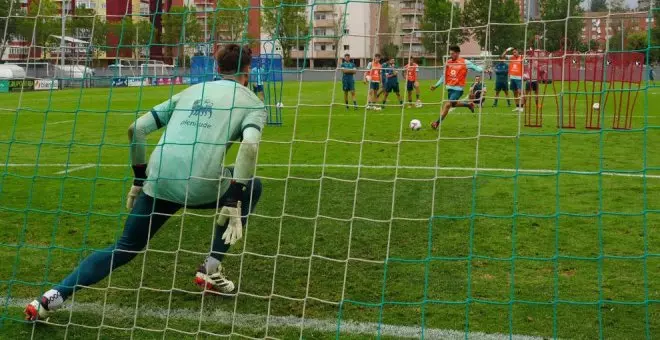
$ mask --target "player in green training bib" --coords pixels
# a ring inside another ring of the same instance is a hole
[[[83,260],[76,269],[57,285],[26,306],[25,312],[27,320],[45,319],[78,289],[92,285],[104,279],[114,270],[129,262],[141,251],[166,221],[182,207],[190,209],[212,209],[216,210],[211,252],[197,270],[194,281],[202,290],[223,293],[231,293],[236,285],[223,274],[221,262],[229,247],[242,238],[242,229],[250,212],[255,208],[261,193],[261,183],[254,175],[259,142],[266,119],[264,104],[247,86],[250,74],[251,50],[231,43],[215,56],[223,80],[194,85],[177,94],[139,118],[129,128],[132,165],[135,177],[127,198],[127,207],[130,211],[122,235],[114,244],[103,250],[96,251]],[[166,127],[147,164],[145,147],[147,134]],[[234,168],[224,166],[227,149],[234,143],[240,143]]]
[[[345,54],[341,64],[340,68],[342,72],[342,87],[344,94],[344,98],[347,111],[349,108],[348,94],[351,93],[354,109],[356,110],[358,109],[356,99],[355,85],[355,81],[354,76],[356,72],[356,68],[355,64],[351,61],[350,54]]]

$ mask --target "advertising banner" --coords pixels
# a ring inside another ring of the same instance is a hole
[[[34,90],[49,90],[53,89],[55,90],[59,89],[59,81],[55,79],[36,79],[34,83]]]
[[[119,77],[117,78],[113,78],[112,81],[112,87],[126,87],[127,85],[127,78],[123,77]]]
[[[9,90],[13,92],[14,91],[29,91],[34,89],[35,80],[31,79],[12,79],[10,80],[9,81]]]
[[[149,84],[147,80],[145,79],[144,83],[142,77],[130,77],[128,78],[127,79],[127,86],[130,87],[135,87],[144,86],[142,85],[148,86]]]

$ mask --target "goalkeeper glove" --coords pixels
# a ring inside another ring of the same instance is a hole
[[[217,224],[222,226],[227,225],[227,227],[222,237],[226,244],[232,245],[242,238],[242,225],[241,216],[242,200],[244,193],[247,188],[244,184],[232,181],[227,193],[228,197],[220,211],[217,221]]]
[[[143,185],[146,178],[146,164],[141,164],[139,165],[133,165],[132,168],[134,173],[134,177],[133,184],[130,190],[127,195],[126,204],[126,209],[131,210],[135,204],[136,198],[141,194]]]

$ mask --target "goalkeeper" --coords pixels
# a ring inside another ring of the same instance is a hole
[[[255,208],[261,193],[261,184],[258,178],[253,178],[260,139],[266,116],[263,102],[247,88],[250,70],[251,52],[249,48],[231,44],[218,52],[216,56],[219,71],[223,76],[223,80],[198,84],[188,88],[139,118],[127,129],[131,143],[131,157],[135,178],[127,198],[127,207],[131,212],[126,221],[122,236],[116,243],[103,250],[96,251],[82,261],[76,269],[57,285],[26,306],[25,312],[27,320],[45,319],[78,289],[92,285],[106,278],[111,271],[127,263],[140,253],[165,222],[182,207],[190,208],[213,209],[217,211],[211,252],[198,269],[194,281],[200,288],[220,293],[231,293],[235,284],[224,276],[221,261],[228,248],[242,238],[242,227],[247,221],[247,215]],[[167,126],[146,165],[146,135]],[[231,143],[241,141],[233,170],[223,166],[224,156]]]

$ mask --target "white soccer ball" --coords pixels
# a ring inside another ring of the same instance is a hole
[[[411,120],[409,126],[412,129],[410,130],[416,131],[421,129],[422,125],[420,121],[421,120],[416,119],[412,119],[414,120]]]
[[[415,105],[416,108],[422,108],[423,106],[422,102],[417,102]]]
[[[277,108],[283,108],[284,106],[284,104],[280,102],[279,101],[276,105]]]
[[[595,102],[592,106],[593,110],[597,110],[596,111],[600,109],[600,104],[596,102],[596,104]]]

